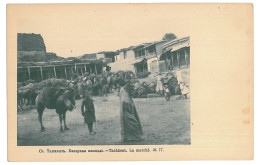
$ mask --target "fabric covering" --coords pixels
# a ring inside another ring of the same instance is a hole
[[[181,70],[177,70],[176,73],[176,77],[179,85],[182,81],[183,82],[182,74]]]
[[[163,89],[163,85],[161,80],[161,76],[159,74],[157,77],[156,91],[157,92],[164,90]]]
[[[130,95],[125,89],[126,88],[121,88],[120,93],[120,114],[121,132],[121,140],[124,141],[133,141],[142,140],[143,133],[142,128],[138,114],[135,106],[131,96]]]
[[[180,85],[181,93],[184,94],[188,94],[189,92],[189,90],[185,85],[181,83]]]

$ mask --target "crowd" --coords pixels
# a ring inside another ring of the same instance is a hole
[[[134,73],[130,71],[120,71],[115,73],[111,72],[105,72],[99,75],[86,73],[82,76],[74,75],[73,79],[66,81],[73,90],[74,88],[74,94],[76,99],[84,98],[86,90],[92,96],[107,96],[108,93],[115,92],[119,94],[120,88],[126,84],[128,79],[134,87],[132,94],[133,98],[146,98],[150,96],[163,96],[167,87],[170,95],[184,95],[186,99],[189,92],[187,87],[184,83],[182,79],[181,72],[177,71],[175,75],[171,72],[163,74],[159,73],[154,80],[148,83],[145,81],[140,81]],[[42,89],[44,83],[49,80],[44,80],[38,83],[32,80],[29,80],[22,83],[17,83],[17,89],[18,109],[21,109],[23,105],[34,105],[36,97]]]
[[[23,104],[35,104],[36,99],[37,110],[39,114],[39,119],[41,126],[41,131],[45,130],[42,123],[42,113],[45,107],[51,109],[56,109],[60,119],[61,131],[67,130],[69,129],[66,124],[65,119],[67,109],[71,110],[75,108],[75,99],[83,98],[81,105],[81,112],[90,134],[95,135],[96,133],[93,127],[96,123],[95,108],[93,101],[92,96],[106,96],[110,92],[117,92],[120,99],[120,111],[121,133],[122,141],[138,141],[143,139],[143,132],[141,123],[135,106],[132,98],[147,98],[151,94],[157,97],[162,96],[166,93],[170,95],[183,95],[186,99],[189,92],[188,87],[184,84],[181,73],[178,71],[174,74],[170,72],[162,74],[162,73],[155,75],[156,79],[147,83],[146,81],[136,78],[133,72],[129,71],[124,72],[120,71],[115,73],[108,72],[98,75],[86,73],[81,76],[75,75],[72,80],[56,79],[48,79],[37,83],[31,80],[22,83],[18,83],[17,88],[18,109],[22,107]],[[64,130],[62,124],[62,119],[64,122]],[[67,95],[71,93],[73,95]],[[60,104],[57,104],[58,100]]]

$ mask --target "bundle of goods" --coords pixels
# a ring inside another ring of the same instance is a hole
[[[149,93],[151,92],[149,86],[145,83],[141,84],[141,85],[136,83],[135,86],[135,88],[133,92],[133,97],[136,98],[146,98]]]
[[[138,73],[135,75],[139,78],[145,78],[149,76],[150,73],[151,75],[151,72],[140,72],[142,73]]]
[[[63,79],[59,79],[51,78],[52,79],[48,79],[41,82],[40,84],[42,84],[43,88],[42,92],[42,96],[44,101],[45,102],[51,105],[55,105],[56,99],[61,95],[67,90],[71,90],[75,92],[75,89],[70,87],[70,85],[77,86],[70,83]]]
[[[89,72],[85,72],[84,75],[84,77],[86,77],[90,75]]]
[[[26,80],[24,83],[25,86],[29,84],[33,84],[36,83],[35,80],[29,79],[30,80]]]
[[[41,85],[35,84],[29,83],[31,84],[29,84],[25,86],[20,86],[17,90],[17,92],[18,104],[22,104],[22,103],[26,102],[27,105],[31,104],[34,105],[35,103],[35,99],[42,89],[43,87]]]
[[[133,78],[129,81],[134,84],[136,83],[139,83],[139,80],[135,78]]]
[[[175,77],[171,77],[171,78],[164,79],[163,82],[166,86],[167,84],[171,95],[175,95],[180,94],[180,89],[177,79]]]
[[[69,84],[66,80],[62,79],[58,79],[53,78],[49,79],[48,79],[41,82],[39,83],[43,84],[43,87],[52,87],[54,88],[67,87],[69,86]]]
[[[116,75],[121,76],[123,76],[124,78],[125,72],[123,71],[120,71],[116,72]]]
[[[149,89],[151,93],[157,92],[156,91],[156,83],[155,82],[151,82],[149,85]]]

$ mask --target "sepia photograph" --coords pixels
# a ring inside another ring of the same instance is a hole
[[[147,31],[141,26],[136,30],[138,40],[133,39],[120,38],[120,33],[124,33],[129,29],[128,25],[122,24],[120,28],[109,33],[101,27],[87,23],[76,28],[72,28],[75,24],[63,27],[59,35],[63,35],[68,33],[68,37],[64,37],[65,43],[58,39],[58,35],[52,35],[53,31],[59,31],[60,27],[51,24],[47,25],[53,28],[51,32],[44,28],[31,29],[34,22],[22,22],[18,24],[17,43],[17,146],[80,145],[156,145],[160,144],[175,145],[191,145],[190,132],[190,36],[181,36],[189,33],[184,31],[180,34],[173,29],[169,31],[158,30],[153,32],[156,36],[151,35],[143,37]],[[97,45],[96,52],[92,51],[93,36]],[[124,47],[119,47],[123,44],[117,44],[118,40],[125,42]],[[69,24],[69,20],[59,24]],[[90,35],[88,31],[95,29]],[[53,37],[57,42],[52,41]],[[104,46],[103,43],[110,43]]]
[[[8,161],[100,161],[197,160],[251,160],[254,156],[254,120],[253,33],[253,4],[168,4],[163,4],[7,4],[7,51]]]

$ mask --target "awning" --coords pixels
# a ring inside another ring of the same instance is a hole
[[[189,47],[190,47],[189,41],[188,43],[183,44],[175,46],[171,49],[171,53],[172,52],[176,51],[182,48]]]
[[[166,51],[170,51],[173,52],[186,47],[190,47],[190,43],[188,42],[184,42],[186,43],[175,45],[169,46],[165,48],[164,47],[163,53],[168,52]]]
[[[107,65],[111,67],[111,66],[118,65],[134,65],[134,64],[142,62],[148,60],[145,58],[140,58],[138,59],[134,59],[130,61],[126,61],[122,60],[123,61],[118,61],[107,64]]]
[[[147,58],[142,58],[140,59],[136,59],[132,61],[128,64],[133,65],[135,65],[133,64],[139,63],[147,60],[145,59]]]

